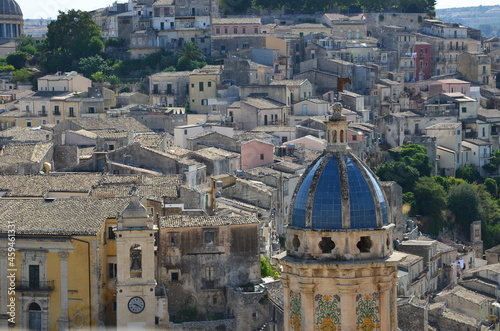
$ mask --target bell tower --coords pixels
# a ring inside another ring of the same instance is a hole
[[[153,224],[153,219],[148,216],[146,208],[140,203],[135,186],[131,191],[132,199],[118,220],[116,232],[117,266],[117,280],[116,284],[117,294],[117,328],[125,327],[136,330],[154,328],[155,324],[156,306],[155,289],[157,284],[155,278],[155,258],[154,253],[155,233],[158,227]]]

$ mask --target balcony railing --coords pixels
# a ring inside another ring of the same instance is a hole
[[[52,292],[54,289],[54,282],[53,280],[51,281],[42,281],[36,282],[24,281],[20,281],[16,282],[16,291],[25,292]]]
[[[39,111],[38,114],[40,116],[47,116],[48,115],[46,111]]]

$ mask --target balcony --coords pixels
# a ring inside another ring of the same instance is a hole
[[[53,280],[51,281],[42,281],[36,282],[24,281],[20,281],[16,282],[16,291],[23,292],[52,292],[54,289],[54,282]]]
[[[54,110],[53,115],[58,116],[62,115],[61,114],[60,111],[55,111]]]
[[[38,114],[39,116],[43,116],[44,117],[48,116],[47,112],[45,111],[39,111]]]

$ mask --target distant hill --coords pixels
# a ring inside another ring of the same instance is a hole
[[[500,36],[500,5],[490,6],[466,7],[458,8],[436,9],[436,17],[444,22],[455,23],[460,23],[467,26],[481,30],[484,37],[488,38]]]

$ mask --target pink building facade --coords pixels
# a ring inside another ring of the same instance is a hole
[[[262,30],[261,18],[223,18],[217,19],[213,18],[212,21],[212,35],[216,35],[249,34],[260,34]]]
[[[439,80],[429,85],[429,97],[442,93],[461,93],[466,96],[470,97],[470,82],[465,81],[457,79],[445,79],[443,80]]]
[[[268,165],[274,163],[274,147],[272,144],[262,141],[254,139],[245,143],[241,145],[241,170],[245,170]]]

